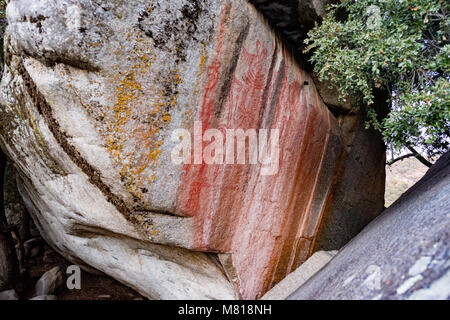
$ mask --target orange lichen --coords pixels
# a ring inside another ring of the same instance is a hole
[[[133,65],[125,70],[119,66],[115,66],[116,74],[114,80],[117,84],[115,88],[115,99],[110,124],[108,128],[107,144],[108,150],[119,170],[120,177],[131,194],[138,199],[142,199],[142,189],[157,178],[155,174],[161,152],[163,141],[161,130],[171,122],[170,108],[175,107],[180,91],[175,89],[173,94],[167,95],[167,91],[158,89],[153,85],[148,84],[147,79],[151,79],[151,66],[157,57],[147,51],[151,46],[146,39],[138,35],[127,34],[125,38],[136,43],[134,49],[121,53],[127,55],[130,61],[134,61]],[[183,81],[180,75],[176,72],[172,85],[177,88]]]
[[[199,68],[202,69],[202,67],[203,67],[206,60],[206,51],[205,47],[206,47],[205,43],[202,43],[202,47],[200,57],[200,61]]]

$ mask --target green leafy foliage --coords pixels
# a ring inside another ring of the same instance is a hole
[[[5,18],[5,11],[6,5],[4,0],[0,0],[0,18]]]
[[[310,32],[306,41],[308,51],[313,50],[311,61],[321,80],[328,80],[337,89],[341,100],[350,99],[355,108],[364,108],[367,112],[369,125],[382,132],[386,141],[393,144],[398,149],[405,147],[416,148],[431,157],[448,151],[450,134],[450,46],[449,42],[450,24],[449,18],[450,2],[443,0],[342,0],[339,4],[331,6],[321,25],[317,25]],[[374,110],[374,93],[376,89],[384,89],[390,92],[390,114],[380,121]]]

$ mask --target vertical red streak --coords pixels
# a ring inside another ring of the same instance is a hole
[[[184,166],[185,173],[183,179],[183,184],[184,188],[181,188],[179,196],[179,211],[186,215],[195,217],[195,241],[199,249],[207,249],[207,243],[203,243],[204,234],[203,227],[206,221],[205,217],[208,213],[210,207],[206,199],[210,196],[208,191],[213,187],[214,181],[214,174],[212,178],[208,173],[211,171],[203,161],[202,164],[188,164]],[[221,66],[221,59],[223,42],[226,32],[226,22],[230,9],[224,6],[221,11],[215,57],[212,63],[207,67],[207,78],[204,87],[204,92],[201,106],[200,118],[202,125],[202,138],[205,131],[210,127],[210,123],[213,116],[215,97]]]
[[[264,37],[255,43],[251,41],[244,43],[233,77],[226,101],[218,120],[214,114],[216,99],[222,64],[227,61],[227,41],[232,38],[232,23],[227,23],[233,15],[234,4],[230,10],[224,5],[221,12],[214,58],[207,70],[199,117],[202,124],[202,134],[211,127],[221,129],[258,129],[259,123],[271,123],[270,129],[280,129],[280,160],[278,173],[272,176],[261,176],[261,165],[218,165],[194,164],[186,165],[178,196],[178,211],[194,218],[195,246],[198,250],[232,253],[234,266],[239,277],[241,294],[244,298],[253,299],[258,297],[290,272],[290,268],[308,255],[313,241],[303,239],[303,227],[308,221],[313,198],[322,196],[315,194],[323,160],[326,155],[327,137],[331,127],[338,124],[329,122],[329,113],[316,95],[314,89],[304,88],[304,75],[281,48],[276,49],[273,41],[271,51]],[[272,57],[276,61],[273,73],[269,72]],[[255,30],[250,38],[254,39]]]

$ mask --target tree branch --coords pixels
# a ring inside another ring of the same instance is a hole
[[[392,165],[398,161],[400,161],[406,159],[406,158],[415,157],[415,155],[413,153],[409,153],[409,154],[404,155],[387,162],[386,164],[390,166],[391,165]]]
[[[414,149],[411,145],[407,144],[406,145],[406,146],[420,162],[426,166],[429,167],[433,166],[432,165],[432,163],[427,160]]]

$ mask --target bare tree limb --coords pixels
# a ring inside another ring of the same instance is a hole
[[[404,160],[404,159],[412,157],[416,157],[415,156],[413,153],[409,153],[409,154],[404,155],[387,162],[386,164],[390,166],[391,165],[392,165],[398,161]]]
[[[432,165],[432,163],[427,160],[412,147],[411,145],[407,144],[406,145],[406,146],[413,154],[421,163],[428,167],[431,167]]]

